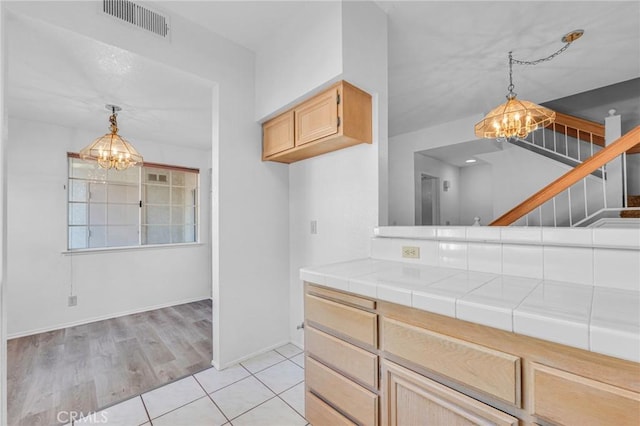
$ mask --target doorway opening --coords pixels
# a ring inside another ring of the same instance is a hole
[[[440,178],[422,173],[420,181],[420,212],[416,216],[419,220],[420,223],[416,223],[416,225],[428,226],[439,225],[440,223],[440,201],[439,192]]]

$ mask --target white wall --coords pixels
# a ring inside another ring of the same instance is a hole
[[[440,207],[440,218],[439,222],[432,225],[447,225],[456,226],[460,224],[460,192],[461,188],[460,177],[460,168],[434,158],[417,153],[414,156],[414,170],[415,214],[414,225],[420,223],[421,211],[421,177],[423,173],[427,175],[439,178],[438,188]],[[445,180],[450,182],[450,186],[448,190],[444,192],[443,185]]]
[[[299,277],[299,267],[368,256],[371,236],[378,221],[378,176],[379,148],[387,143],[387,105],[386,16],[375,4],[368,2],[343,2],[342,7],[342,29],[343,73],[337,77],[344,79],[372,94],[374,107],[373,124],[373,145],[362,144],[299,162],[290,165],[290,295],[291,299],[290,330],[293,341],[300,344],[303,338],[302,332],[294,328],[303,321],[302,284]],[[310,235],[310,220],[317,220],[318,234]]]
[[[477,164],[460,168],[460,225],[471,226],[474,222],[474,217],[478,216],[482,225],[487,225],[494,219],[493,214],[493,182],[492,167],[488,164]]]
[[[215,366],[225,366],[252,354],[287,341],[289,272],[287,263],[288,207],[287,169],[260,162],[261,140],[260,126],[255,121],[254,54],[176,15],[171,17],[172,29],[171,42],[159,41],[153,36],[100,15],[95,2],[44,2],[12,2],[7,5],[13,12],[36,18],[115,46],[217,83],[213,122],[212,160],[213,176],[213,219],[212,230],[214,317],[214,361]]]
[[[389,221],[389,225],[413,225],[415,212],[414,153],[420,151],[441,146],[456,144],[476,139],[473,131],[475,123],[480,120],[482,116],[472,116],[463,119],[430,127],[414,132],[398,135],[389,139]]]
[[[255,119],[261,120],[324,85],[329,81],[334,81],[343,70],[342,55],[342,16],[341,1],[321,1],[319,2],[307,2],[304,11],[305,15],[288,21],[273,37],[263,44],[267,46],[256,53],[256,98]]]
[[[7,304],[6,295],[7,291],[6,274],[6,161],[6,150],[8,119],[5,107],[7,64],[5,55],[6,49],[6,21],[5,2],[0,2],[0,424],[7,425],[7,374],[6,351],[7,319],[6,308]]]
[[[114,316],[211,297],[208,219],[210,215],[208,174],[210,155],[207,151],[167,145],[136,139],[135,144],[149,162],[162,162],[201,169],[201,244],[196,246],[146,249],[65,255],[67,240],[66,232],[67,192],[65,188],[68,170],[66,152],[77,152],[98,135],[85,131],[27,120],[10,118],[9,127],[7,181],[7,236],[8,336],[25,335]],[[67,298],[70,294],[78,296],[78,306],[67,307]],[[114,265],[123,267],[115,270]]]

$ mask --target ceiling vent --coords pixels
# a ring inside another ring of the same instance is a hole
[[[103,0],[103,4],[102,8],[104,13],[120,19],[133,25],[167,39],[169,32],[169,18],[162,15],[145,7],[128,0]]]

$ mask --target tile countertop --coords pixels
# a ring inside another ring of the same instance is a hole
[[[399,304],[480,324],[604,354],[640,363],[640,292],[596,287],[592,286],[471,271],[366,258],[314,267],[301,268],[299,276],[302,280],[332,288]]]

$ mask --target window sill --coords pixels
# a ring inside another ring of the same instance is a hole
[[[115,247],[93,248],[68,250],[62,251],[62,255],[78,255],[91,254],[115,252],[132,251],[155,249],[169,249],[204,246],[206,244],[199,242],[194,242],[192,243],[182,243],[166,244],[144,245],[135,246]]]

